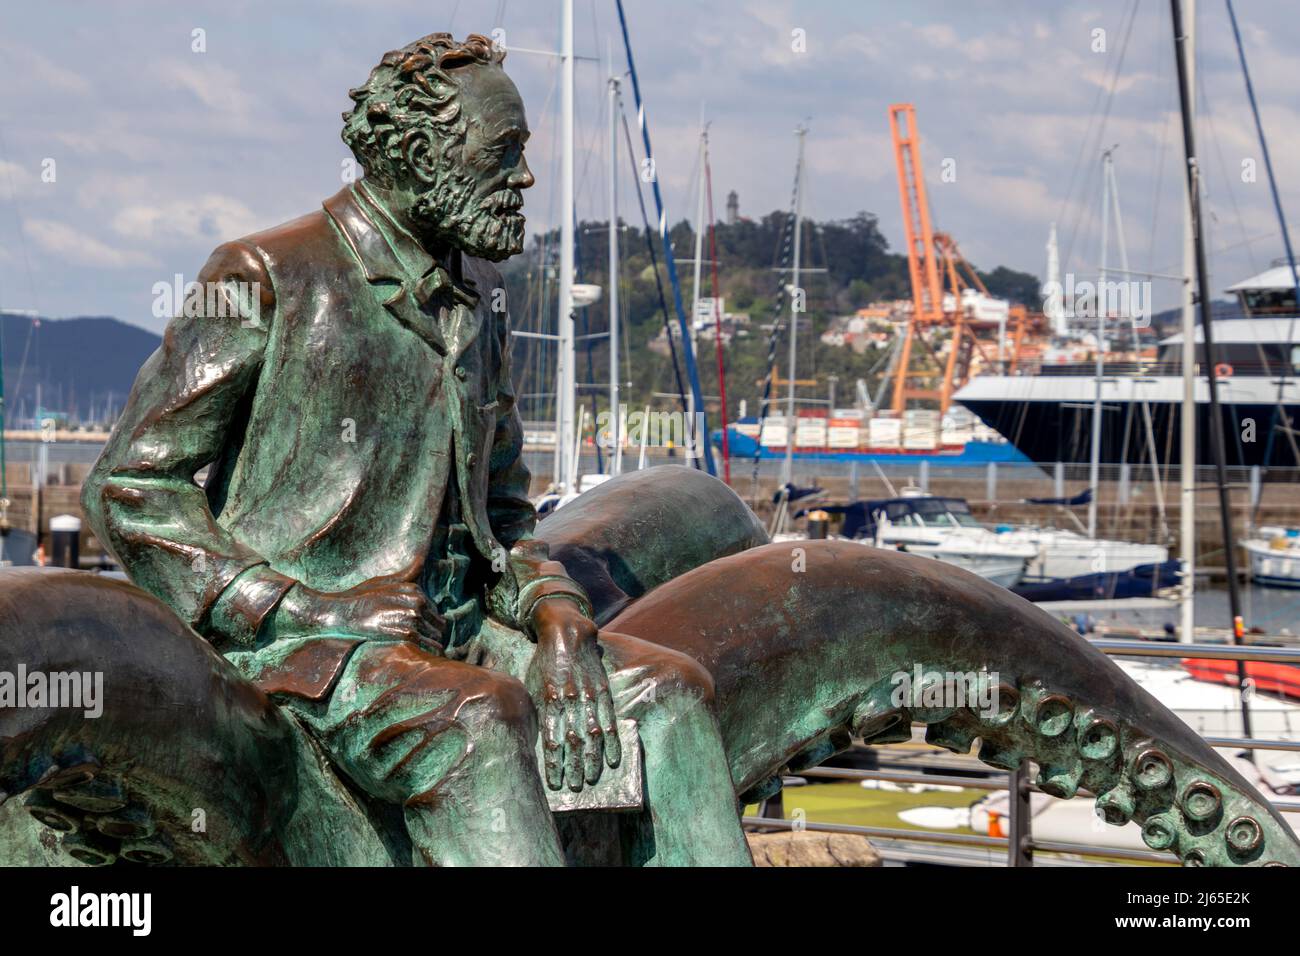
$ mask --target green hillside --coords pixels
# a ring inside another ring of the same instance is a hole
[[[804,223],[802,262],[805,268],[826,270],[803,275],[807,309],[799,335],[799,378],[817,380],[819,386],[805,390],[810,397],[827,399],[831,376],[837,377],[837,403],[851,403],[855,380],[864,377],[873,389],[878,377],[868,372],[879,356],[825,345],[818,338],[834,317],[850,314],[875,301],[910,297],[906,257],[891,252],[874,215],[861,211],[848,219]],[[777,264],[788,264],[789,215],[775,211],[757,221],[743,219],[734,224],[717,225],[719,284],[728,312],[749,314],[749,337],[736,339],[725,351],[729,414],[734,418],[743,399],[751,415],[756,411],[765,369],[770,328],[777,308],[788,314],[779,287],[789,274],[776,271]],[[647,348],[663,329],[664,318],[644,230],[623,222],[621,296],[627,347],[623,376],[628,404],[670,408],[674,401],[653,394],[678,392],[672,360]],[[506,265],[505,272],[515,327],[550,332],[555,330],[557,234],[536,235],[529,250]],[[516,341],[515,375],[526,418],[544,419],[554,416],[549,397],[538,396],[553,391],[554,346],[534,339]],[[607,286],[607,222],[581,222],[578,233],[577,281]],[[602,339],[579,343],[578,382],[600,384],[600,389],[584,389],[579,396],[590,412],[593,395],[604,408],[609,355]],[[1039,279],[998,265],[979,274],[992,294],[1037,307]],[[694,232],[685,220],[671,230],[685,310],[691,310]],[[703,392],[710,397],[718,394],[715,346],[711,338],[701,339],[698,359]],[[579,312],[579,335],[608,331],[608,313],[604,301]],[[654,248],[672,322],[677,322],[658,237]],[[712,278],[706,261],[701,284],[705,295],[711,294]],[[787,345],[783,334],[778,350],[783,375]],[[703,258],[709,258],[707,234]]]

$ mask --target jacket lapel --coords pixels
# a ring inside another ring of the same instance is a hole
[[[452,299],[450,308],[446,310],[447,323],[444,327],[445,336],[453,362],[463,356],[477,338],[481,322],[477,309],[479,296],[475,288],[476,283],[462,273],[464,262],[461,252],[453,252],[451,267]]]
[[[429,310],[424,304],[438,299],[437,292],[453,285],[446,271],[440,267],[422,250],[418,250],[422,262],[429,263],[429,268],[423,277],[414,277],[401,262],[360,198],[356,194],[357,186],[344,189],[323,203],[325,210],[338,227],[361,266],[368,281],[373,284],[390,284],[395,287],[383,304],[386,310],[399,321],[418,335],[440,355],[447,355],[448,349],[436,306]]]

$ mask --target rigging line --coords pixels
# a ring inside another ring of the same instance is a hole
[[[632,141],[625,108],[620,111],[627,149],[628,158],[632,166],[638,201],[644,225],[647,247],[655,277],[657,291],[664,322],[664,329],[670,352],[670,356],[679,398],[683,413],[689,413],[684,384],[678,360],[676,345],[673,339],[667,300],[665,293],[653,236],[637,166],[636,154]]]
[[[1106,126],[1113,103],[1119,77],[1122,70],[1138,7],[1138,0],[1133,0],[1128,21],[1115,66],[1107,86],[1107,94],[1096,136],[1096,142],[1091,148],[1087,148],[1088,141],[1085,137],[1085,150],[1076,157],[1076,162],[1082,162],[1084,156],[1093,156],[1104,139]],[[1065,248],[1065,261],[1069,259],[1078,225],[1077,219]],[[1072,191],[1067,197],[1067,201],[1074,196]],[[1089,129],[1093,126],[1090,120]]]
[[[530,331],[543,332],[546,326],[549,283],[548,278],[548,259],[551,246],[549,224],[553,218],[556,198],[553,190],[548,195],[546,214],[547,227],[537,234],[533,250],[535,258],[536,278],[535,284],[536,296],[534,300],[530,289],[530,306],[536,306],[535,314],[530,307],[528,314],[535,322]],[[541,391],[545,384],[532,385],[532,379],[544,384],[548,379],[548,367],[545,350],[540,341],[527,336],[525,351],[524,374],[527,387],[521,382],[518,389],[524,394]],[[551,111],[560,71],[553,66],[550,86],[541,109],[541,125],[550,117],[553,134],[557,120]],[[554,409],[547,406],[545,397],[540,395],[534,399],[534,417],[547,412],[553,417]],[[551,175],[554,182],[558,158],[556,152],[551,150]]]
[[[1092,150],[1086,149],[1076,154],[1069,181],[1067,191],[1061,202],[1056,219],[1064,226],[1067,224],[1066,211],[1074,195],[1074,190],[1080,169],[1090,168],[1082,163],[1084,156],[1091,154]],[[1086,145],[1092,141],[1093,128],[1099,117],[1099,107],[1102,96],[1106,91],[1106,85],[1098,85],[1082,141]],[[1132,30],[1132,18],[1136,12],[1137,1],[1135,0],[1130,10],[1129,30]],[[1126,47],[1128,34],[1126,32],[1124,41]],[[1123,50],[1121,50],[1120,63],[1122,64]]]
[[[724,481],[730,485],[730,450],[729,446],[725,368],[722,337],[723,312],[721,307],[718,258],[716,236],[716,219],[714,210],[711,171],[707,136],[705,140],[704,173],[707,199],[709,238],[709,252],[711,263],[714,327],[715,346],[720,406],[720,423],[722,438],[722,450],[724,466]]]
[[[1208,88],[1204,85],[1204,72],[1197,74],[1197,79],[1203,106],[1202,112],[1206,117],[1211,140],[1215,146],[1215,153],[1225,185],[1224,190],[1227,194],[1243,241],[1237,245],[1245,245],[1252,272],[1256,273],[1260,272],[1251,241],[1247,236],[1246,227],[1234,192],[1231,187],[1232,178],[1228,174],[1228,168],[1217,131],[1213,108],[1209,98]],[[1213,198],[1207,185],[1204,199],[1211,206],[1213,215]]]
[[[590,336],[591,326],[590,309],[583,309],[583,326],[586,344],[587,370],[588,382],[595,382],[593,351],[596,340]],[[597,473],[604,473],[603,457],[600,442],[593,440],[595,450]],[[598,393],[592,395],[593,426],[598,420]],[[611,409],[611,415],[615,411]]]
[[[620,296],[620,306],[618,320],[620,324],[620,337],[622,342],[630,344],[632,340],[630,336],[631,324],[631,310],[627,300],[630,296],[630,285],[621,282],[620,276],[621,289],[627,288],[629,293]],[[626,347],[621,350],[624,364],[624,381],[630,388],[633,379],[630,347]],[[621,233],[618,240],[619,246],[620,263],[622,261],[627,245],[623,240]]]
[[[778,293],[774,300],[775,306],[772,329],[768,341],[768,351],[759,408],[757,439],[752,464],[752,481],[757,487],[762,451],[762,433],[771,399],[771,393],[777,358],[777,351],[783,324],[785,280],[782,273],[778,271]],[[776,268],[783,269],[784,263],[792,261],[794,224],[797,217],[795,213],[801,172],[797,164],[791,194],[790,210],[778,244],[778,255],[781,259]],[[787,442],[793,440],[788,431],[791,423],[787,423]]]
[[[660,226],[660,240],[664,248],[668,276],[672,287],[673,302],[682,337],[682,352],[692,395],[692,434],[704,433],[702,448],[692,449],[703,456],[692,455],[692,463],[699,468],[701,456],[704,469],[712,476],[717,476],[711,442],[708,437],[707,422],[707,410],[702,391],[688,323],[682,299],[681,289],[667,231],[666,214],[658,175],[652,178],[651,184]],[[622,0],[615,0],[633,93],[637,108],[638,121],[646,157],[653,163],[653,155],[650,133],[636,69],[625,12]]]
[[[1135,408],[1138,403],[1130,399],[1125,415],[1123,435],[1119,457],[1120,465],[1129,463],[1129,447],[1132,434],[1132,428]],[[1112,515],[1112,527],[1117,527],[1121,516],[1121,504],[1116,494]],[[1139,466],[1142,460],[1139,455]]]
[[[1265,134],[1247,63],[1242,40],[1232,0],[1225,0],[1232,27],[1235,43],[1269,182],[1274,207],[1282,234],[1287,260],[1296,294],[1296,306],[1300,311],[1300,277],[1296,273],[1296,262],[1284,213],[1277,187]],[[1291,442],[1295,462],[1300,465],[1300,453],[1297,449],[1294,435],[1290,430],[1290,421],[1282,410],[1283,389],[1288,363],[1284,361],[1278,387],[1278,406],[1283,422],[1288,428],[1287,435]],[[1269,464],[1275,430],[1270,427],[1265,466]],[[1295,311],[1288,328],[1288,345],[1294,342],[1295,328]]]
[[[1096,196],[1104,194],[1104,184],[1101,190],[1094,190],[1089,186],[1080,197],[1081,210],[1075,224],[1075,229],[1080,230],[1085,234],[1089,234],[1095,229],[1100,230],[1100,225],[1096,223]],[[1070,268],[1071,252],[1068,246],[1061,256],[1061,263],[1066,269]],[[1079,271],[1083,274],[1090,274],[1094,271],[1088,264],[1086,254],[1081,256],[1085,263]],[[1099,178],[1104,175],[1099,164],[1096,172]],[[1082,202],[1086,198],[1088,202]]]
[[[1172,445],[1174,433],[1174,413],[1172,405],[1167,409],[1165,435],[1166,444],[1163,461],[1165,462],[1165,483],[1169,484],[1172,479]]]
[[[625,245],[621,217],[617,205],[611,212],[607,228],[612,230],[612,241],[616,244],[618,253],[619,272],[606,278],[612,288],[616,288],[619,293],[618,301],[619,307],[613,321],[617,323],[620,341],[624,344],[621,353],[624,366],[624,382],[630,387],[632,380],[630,337],[628,333],[630,312],[629,305],[630,292],[625,294],[625,289],[630,289],[622,280],[623,267],[626,260],[624,255]],[[619,183],[619,169],[615,166],[610,168],[607,175]],[[622,95],[620,90],[615,98],[621,111],[622,105]],[[608,114],[612,109],[611,104],[606,105],[606,120],[614,119]],[[619,409],[612,409],[611,414],[616,415],[620,414]],[[622,193],[616,189],[615,193],[621,201]],[[593,2],[593,19],[595,15],[595,7]]]
[[[536,247],[538,296],[536,302],[536,325],[531,331],[544,332],[548,320],[551,284],[549,276],[549,263],[552,247],[550,223],[555,220],[555,208],[558,200],[555,190],[551,190],[547,198],[546,219],[547,227],[540,233]],[[545,340],[535,340],[529,337],[526,354],[525,375],[534,375],[539,385],[526,389],[521,387],[522,392],[545,392],[545,382],[551,381],[551,365],[548,359],[548,349],[542,344]],[[558,109],[552,112],[560,75],[559,63],[551,63],[551,83],[542,107],[542,124],[550,117],[552,136],[552,147],[558,139]],[[534,412],[535,416],[545,413],[547,419],[554,419],[556,399],[553,392],[549,404],[543,396],[536,403],[540,410]],[[551,182],[558,181],[559,152],[553,148],[550,156]]]
[[[820,340],[815,333],[815,327],[812,310],[808,310],[809,333],[806,337],[810,361],[809,369],[815,377],[818,368],[817,364],[818,346]],[[825,274],[829,278],[830,259],[826,246],[823,224],[815,221],[812,225],[812,234],[816,239],[821,252],[821,267],[827,270]],[[827,294],[827,298],[818,300],[824,308],[827,300],[833,295],[826,286],[822,286],[823,292]],[[814,278],[818,273],[810,273]]]
[[[13,169],[16,164],[9,161],[9,151],[0,128],[0,167],[4,167],[11,203],[13,208],[15,233],[21,254],[25,278],[28,284],[32,307],[35,315],[28,327],[28,332],[18,370],[17,382],[13,389],[13,394],[21,396],[34,337],[40,323],[41,308],[32,271],[30,258],[27,244],[22,240],[24,219],[13,177]],[[4,396],[4,388],[0,387],[0,402]],[[38,352],[39,357],[39,342],[37,342]],[[0,386],[4,383],[0,379]]]
[[[584,150],[584,157],[582,169],[579,173],[575,187],[575,196],[582,193],[586,189],[589,178],[593,157],[599,153],[597,146],[597,138],[602,134],[601,123],[584,123],[587,129],[587,138]],[[601,117],[605,115],[604,78],[597,76],[599,83],[599,92],[597,96],[598,112]],[[582,104],[577,102],[580,98],[577,87],[575,87],[575,114],[587,115],[582,108]]]
[[[1088,148],[1089,140],[1085,138],[1085,151],[1080,154],[1079,161],[1085,156],[1092,155],[1101,149],[1105,140],[1106,128],[1112,108],[1119,78],[1122,71],[1137,12],[1137,0],[1134,0],[1116,63],[1105,88],[1107,95],[1097,126],[1095,139]],[[1065,246],[1065,259],[1068,260],[1072,252],[1075,236],[1080,223],[1077,217]],[[1083,182],[1089,182],[1092,174],[1087,173]],[[1083,207],[1091,212],[1091,202]]]
[[[1167,93],[1169,101],[1166,105],[1164,122],[1162,123],[1156,167],[1156,183],[1153,191],[1152,214],[1146,260],[1149,265],[1154,261],[1154,248],[1163,196],[1164,168],[1170,129],[1174,113],[1173,99],[1175,94],[1173,88],[1169,86]],[[1170,53],[1162,43],[1159,47],[1165,51],[1164,55],[1169,57]],[[1160,62],[1163,67],[1164,60]]]
[[[1076,153],[1069,180],[1066,194],[1062,198],[1056,219],[1064,226],[1067,221],[1065,217],[1067,209],[1074,194],[1074,189],[1079,171],[1082,166],[1083,151]],[[1088,124],[1085,130],[1082,142],[1087,143],[1091,141],[1093,124],[1096,120],[1102,94],[1105,90],[1104,86],[1098,86],[1090,113]]]
[[[618,323],[619,339],[624,344],[621,350],[624,367],[624,382],[630,387],[632,380],[630,337],[629,333],[630,325],[630,286],[622,282],[622,274],[626,260],[624,253],[626,245],[621,225],[623,221],[616,206],[611,212],[611,220],[606,227],[612,230],[612,240],[617,246],[618,254],[619,272],[607,278],[611,287],[617,286],[619,307],[617,314],[613,317],[613,321]],[[609,170],[608,174],[617,184],[619,180],[619,169],[615,166]],[[622,109],[622,95],[620,89],[615,98],[620,110]],[[622,200],[622,192],[616,190],[617,199]],[[613,409],[612,414],[619,415],[619,409]],[[613,106],[607,105],[607,111]]]

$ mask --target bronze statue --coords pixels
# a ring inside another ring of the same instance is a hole
[[[1196,735],[1067,629],[1010,593],[943,565],[845,542],[770,545],[751,511],[721,482],[680,466],[651,469],[607,482],[536,526],[509,366],[510,335],[501,278],[493,264],[523,249],[522,191],[532,185],[523,102],[487,38],[433,34],[383,57],[345,115],[344,137],[366,172],[314,213],[217,249],[199,279],[220,293],[215,306],[177,317],[139,376],[124,414],[83,490],[85,514],[136,586],[73,573],[0,571],[0,667],[102,669],[106,711],[97,721],[64,710],[0,712],[0,791],[26,794],[32,818],[65,834],[63,848],[85,862],[540,864],[581,863],[740,864],[750,862],[737,808],[779,788],[781,769],[808,767],[847,747],[854,734],[873,741],[905,739],[914,720],[928,723],[930,740],[1005,767],[1037,759],[1043,788],[1065,797],[1087,787],[1110,822],[1143,821],[1148,843],[1203,863],[1297,862],[1300,848],[1282,819]],[[922,669],[1000,674],[994,711],[893,696],[894,674]]]

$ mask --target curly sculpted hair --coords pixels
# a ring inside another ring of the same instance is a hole
[[[404,142],[413,133],[428,135],[445,149],[463,140],[467,125],[460,109],[457,70],[476,65],[501,66],[506,54],[488,38],[474,33],[459,43],[448,33],[434,33],[384,55],[363,86],[348,91],[355,107],[343,114],[342,138],[371,179],[382,185],[394,185]]]

